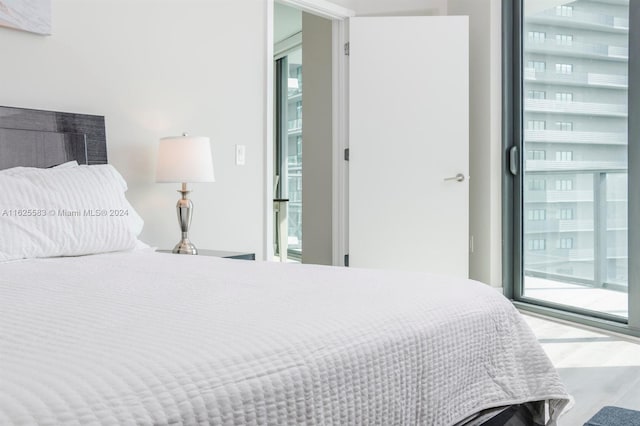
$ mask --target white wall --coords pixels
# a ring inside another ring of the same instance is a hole
[[[358,16],[389,15],[407,16],[414,15],[445,15],[447,8],[447,0],[351,0],[352,8]]]
[[[263,148],[266,2],[259,0],[135,0],[53,0],[53,36],[46,37],[0,28],[1,80],[0,105],[106,115],[109,161],[121,171],[129,183],[129,199],[147,222],[141,239],[161,247],[171,247],[180,239],[175,210],[178,184],[155,184],[154,179],[158,138],[183,132],[211,137],[217,183],[197,185],[191,195],[195,206],[192,233],[192,241],[200,248],[254,251],[261,256],[263,232]],[[246,166],[234,166],[234,144],[247,145]]]
[[[331,0],[330,2],[343,7],[353,10],[358,16],[379,15],[445,15],[447,8],[447,0]]]
[[[123,174],[130,184],[129,199],[147,221],[142,238],[155,246],[170,247],[178,240],[179,232],[174,209],[177,185],[154,183],[157,138],[186,131],[211,137],[217,183],[197,185],[192,195],[195,206],[192,239],[198,247],[255,251],[261,258],[264,232],[264,95],[267,3],[262,0],[93,0],[53,0],[53,36],[46,37],[0,28],[0,49],[2,53],[0,105],[101,114],[106,116],[110,160]],[[474,235],[476,249],[471,258],[470,272],[473,277],[500,287],[500,126],[498,121],[500,76],[499,70],[500,22],[499,0],[448,0],[420,0],[333,0],[336,4],[353,9],[358,14],[446,14],[471,14],[472,136],[472,167],[471,231]],[[234,166],[234,146],[237,142],[247,145],[247,166]],[[487,128],[485,115],[487,107],[491,111]]]
[[[470,277],[498,288],[502,287],[501,260],[502,235],[501,208],[501,172],[502,168],[501,137],[501,0],[448,0],[448,15],[468,15],[470,24],[470,202],[470,234],[473,238],[473,250],[470,254]]]

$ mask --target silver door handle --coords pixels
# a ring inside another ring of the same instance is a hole
[[[452,177],[445,178],[444,181],[450,181],[454,180],[458,182],[462,182],[465,180],[465,176],[461,173],[459,173]]]

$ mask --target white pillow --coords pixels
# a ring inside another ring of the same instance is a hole
[[[51,168],[68,168],[80,166],[76,160],[72,160],[55,166]]]
[[[124,195],[127,185],[121,175],[110,165],[95,165],[46,169],[24,168],[9,169],[0,174],[0,184],[3,194],[0,198],[0,261],[39,257],[72,256],[132,249],[136,247],[136,235],[133,231],[131,217],[134,213]]]
[[[19,166],[0,170],[0,174],[14,174],[12,175],[18,174],[29,173],[35,170],[42,170],[42,168],[29,167]],[[59,164],[55,166],[49,167],[50,169],[67,168],[78,167],[79,165],[76,160],[72,160],[64,163]]]
[[[7,169],[0,170],[0,175],[4,174],[17,175],[23,175],[35,172],[41,172],[44,170],[73,168],[78,167],[87,167],[84,165],[80,166],[76,160],[71,161],[60,164],[47,169],[20,166]],[[129,223],[132,231],[136,237],[140,235],[144,226],[144,221],[130,203],[125,198],[126,208],[128,212]],[[121,177],[117,171],[116,172],[125,183],[125,191],[127,190],[126,185],[126,181]]]

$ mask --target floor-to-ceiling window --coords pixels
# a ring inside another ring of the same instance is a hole
[[[630,277],[629,229],[631,221],[629,215],[629,194],[634,185],[629,179],[629,168],[636,164],[630,154],[629,105],[636,100],[629,96],[629,86],[638,78],[630,78],[629,57],[638,53],[630,50],[630,0],[519,0],[511,2],[513,46],[506,54],[513,65],[509,90],[511,113],[511,135],[506,148],[518,148],[511,165],[513,194],[507,194],[507,202],[512,203],[513,247],[506,260],[516,264],[511,278],[516,300],[625,324],[629,323],[630,309],[637,309],[640,301],[630,299]]]
[[[302,47],[298,46],[282,55],[276,62],[276,125],[277,133],[276,137],[275,192],[277,197],[288,200],[286,204],[281,204],[280,209],[287,208],[286,218],[287,224],[286,248],[280,247],[282,240],[278,234],[280,228],[276,225],[275,242],[276,248],[275,253],[279,254],[282,249],[287,250],[287,259],[300,261],[302,253],[302,149],[303,145],[302,114],[303,107],[302,98]]]

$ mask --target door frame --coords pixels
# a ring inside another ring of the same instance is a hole
[[[273,256],[274,219],[273,214],[273,193],[274,103],[274,89],[273,85],[274,71],[273,59],[274,55],[274,3],[278,3],[296,8],[332,21],[332,163],[332,257],[333,265],[344,266],[344,256],[347,252],[348,242],[347,221],[348,207],[347,180],[347,166],[343,156],[344,150],[348,145],[348,67],[343,48],[348,38],[348,18],[356,15],[354,11],[334,4],[325,0],[266,0],[265,39],[266,43],[264,92],[265,112],[263,127],[264,133],[264,176],[263,225],[264,229],[263,260],[271,260]]]

